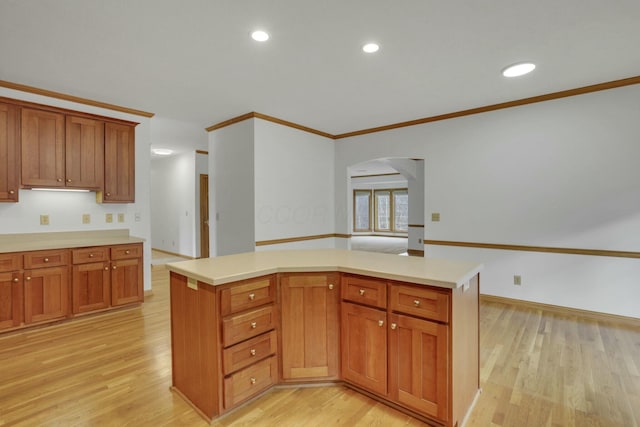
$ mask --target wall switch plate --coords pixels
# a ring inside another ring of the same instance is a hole
[[[440,221],[440,213],[433,213],[432,212],[431,217],[432,222],[436,222]]]
[[[49,219],[49,215],[47,214],[42,214],[44,215],[40,215],[40,224],[43,225],[48,225],[50,224]]]
[[[521,276],[519,275],[514,275],[513,278],[513,284],[519,286],[522,284]]]
[[[108,213],[105,215],[105,219],[106,223],[112,223],[113,221],[113,215],[112,213]]]
[[[82,224],[89,224],[90,222],[90,214],[83,214],[82,217]]]
[[[125,222],[125,214],[123,213],[118,213],[118,222],[121,223]]]

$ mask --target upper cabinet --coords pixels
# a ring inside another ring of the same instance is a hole
[[[0,103],[0,202],[18,202],[19,170],[19,111],[17,107],[13,105],[4,103]]]
[[[104,180],[104,131],[105,125],[102,121],[70,116],[66,116],[66,134],[65,143],[66,186],[69,187],[98,190],[103,188]]]
[[[25,108],[23,107],[21,121],[21,155],[22,167],[21,182],[24,187],[65,187],[65,143],[64,139],[65,131],[64,125],[65,121],[64,114]]]
[[[132,126],[123,125],[112,123],[107,123],[105,127],[105,175],[104,190],[102,193],[98,193],[97,198],[98,202],[109,203],[131,203],[135,201],[135,132]]]

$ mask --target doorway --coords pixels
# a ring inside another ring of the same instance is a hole
[[[209,258],[210,254],[209,249],[209,200],[208,193],[209,195],[208,174],[199,174],[200,186],[199,202],[200,206],[200,258]]]

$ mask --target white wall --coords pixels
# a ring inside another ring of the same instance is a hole
[[[250,119],[213,131],[209,133],[209,141],[210,249],[210,255],[215,256],[254,251],[255,245],[255,235],[254,214],[255,210],[254,195],[254,119]]]
[[[178,155],[163,157],[153,157],[151,163],[151,180],[152,232],[151,241],[154,248],[191,257],[196,257],[196,243],[195,234],[197,205],[194,190],[196,183],[194,171],[195,159],[195,151]]]
[[[150,176],[150,155],[149,150],[151,126],[151,119],[101,108],[76,103],[0,87],[0,96],[27,101],[141,123],[135,127],[136,151],[136,177],[135,181],[136,195],[136,202],[132,204],[98,204],[95,200],[95,192],[83,193],[72,193],[20,190],[18,203],[0,203],[0,234],[92,230],[129,229],[130,235],[146,239],[144,246],[144,290],[151,290],[150,249],[150,200],[149,196]],[[50,226],[40,226],[39,219],[40,214],[48,214],[50,218]],[[86,213],[91,215],[91,224],[82,224],[82,216]],[[113,213],[114,223],[105,223],[105,213]],[[117,223],[117,213],[125,213],[125,223]],[[140,220],[136,222],[136,214]]]
[[[334,144],[331,139],[256,118],[255,123],[255,219],[256,241],[260,241],[327,234],[335,233],[334,212]],[[327,242],[307,241],[306,245],[325,245]],[[282,245],[271,245],[267,248],[282,249]]]
[[[373,158],[394,157],[425,158],[425,217],[426,239],[637,251],[640,228],[640,169],[637,165],[640,154],[638,139],[640,132],[640,85],[616,89],[345,139],[336,142],[336,232],[347,232],[349,225],[347,166]],[[625,259],[482,250],[426,246],[426,256],[473,259],[487,264],[481,280],[481,288],[484,293],[636,317],[640,317],[640,305],[626,302],[640,299],[637,279],[640,275],[640,264],[637,260]],[[512,284],[514,274],[522,274],[523,286],[517,287]],[[440,212],[441,222],[430,222],[431,212]]]

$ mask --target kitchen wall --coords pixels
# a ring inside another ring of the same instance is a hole
[[[348,166],[371,159],[389,157],[425,158],[425,239],[611,250],[638,251],[640,230],[640,169],[637,165],[640,154],[640,86],[636,85],[454,119],[370,134],[336,141],[336,229],[338,233],[348,232],[352,209],[348,202]],[[634,317],[640,317],[638,278],[640,274],[640,262],[634,259],[461,248],[427,245],[426,256],[470,259],[486,263],[481,277],[481,292],[488,294]],[[522,286],[513,286],[513,275],[522,275]],[[430,222],[432,212],[440,212],[441,222]]]
[[[132,204],[98,204],[95,200],[95,192],[81,193],[71,193],[25,190],[20,190],[19,203],[0,203],[0,234],[93,230],[129,229],[130,235],[146,239],[144,246],[144,290],[151,290],[150,258],[151,260],[150,239],[150,211],[149,186],[150,154],[149,150],[151,127],[151,119],[124,113],[0,87],[0,96],[22,100],[141,123],[135,129],[136,147],[136,202]],[[49,214],[51,225],[45,226],[40,225],[39,218],[41,214]],[[82,224],[82,214],[91,214],[91,224]],[[105,223],[105,213],[113,213],[114,223]],[[117,213],[125,213],[125,223],[117,223]]]

